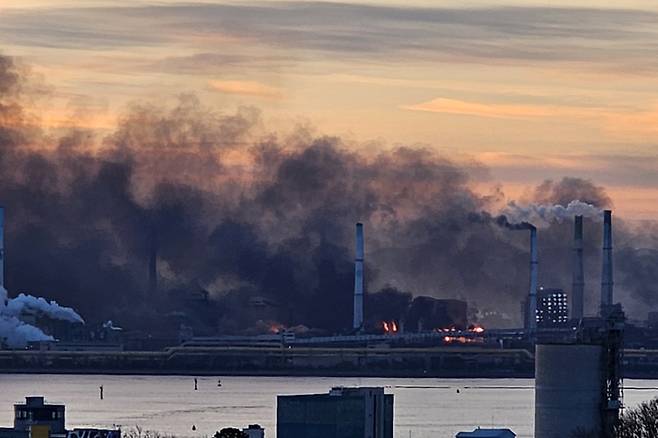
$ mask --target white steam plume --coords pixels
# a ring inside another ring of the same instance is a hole
[[[578,214],[588,218],[600,219],[602,215],[602,209],[591,204],[585,203],[578,200],[573,200],[566,207],[562,205],[551,205],[531,204],[527,206],[521,206],[513,202],[509,203],[502,213],[510,223],[516,224],[523,223],[530,223],[540,227],[548,226],[553,222],[561,222],[564,220],[569,220]]]
[[[72,308],[60,306],[56,301],[47,302],[44,298],[27,295],[22,293],[17,297],[8,301],[4,314],[16,317],[26,311],[35,312],[53,319],[77,323],[84,323],[84,320]]]
[[[8,299],[7,292],[5,288],[0,285],[0,340],[3,340],[10,348],[18,348],[25,347],[29,342],[54,340],[54,338],[46,334],[39,328],[23,322],[18,318],[25,312],[33,312],[53,319],[76,323],[84,323],[84,320],[73,309],[61,306],[54,301],[49,302],[44,299],[22,294],[13,299]]]

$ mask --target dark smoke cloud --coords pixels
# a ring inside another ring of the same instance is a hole
[[[231,115],[203,107],[194,96],[182,96],[172,109],[140,103],[128,109],[115,132],[99,142],[89,132],[73,131],[54,143],[23,122],[30,108],[21,105],[21,75],[10,58],[0,57],[0,201],[7,209],[7,285],[10,292],[29,291],[75,307],[88,321],[112,319],[132,328],[156,329],[165,327],[183,310],[202,323],[208,332],[254,326],[252,314],[264,312],[260,319],[335,331],[347,329],[351,324],[354,223],[365,222],[368,296],[366,314],[397,320],[413,294],[465,299],[479,307],[505,312],[520,322],[519,308],[528,286],[528,226],[511,224],[492,212],[498,200],[479,195],[468,183],[471,170],[423,148],[403,148],[371,156],[352,151],[339,137],[313,137],[304,131],[285,139],[265,133],[257,109],[241,108]],[[541,283],[570,289],[570,224],[562,223],[540,230]],[[628,301],[653,304],[652,287],[644,284],[658,268],[655,253],[618,245],[629,261],[639,256],[645,276],[635,277],[636,266],[618,263],[621,295]],[[610,205],[604,191],[587,181],[569,178],[545,183],[536,190],[534,202],[566,204],[575,198],[601,206]],[[598,282],[599,226],[589,224],[586,245],[591,289]],[[156,296],[149,295],[149,254],[154,245],[158,252],[158,290]],[[203,289],[210,293],[210,304],[194,304],[193,295]],[[619,227],[618,239],[636,234],[628,229]],[[269,302],[267,311],[254,308],[254,303]]]

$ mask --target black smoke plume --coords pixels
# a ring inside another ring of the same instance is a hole
[[[193,96],[182,96],[173,109],[144,104],[133,105],[121,119],[114,133],[98,142],[86,131],[72,131],[55,142],[37,127],[22,92],[26,78],[9,57],[0,57],[0,203],[6,207],[7,287],[12,295],[25,290],[76,308],[88,321],[113,319],[130,328],[163,329],[185,318],[204,323],[205,331],[237,331],[253,325],[254,319],[335,331],[348,329],[351,323],[353,280],[353,226],[358,221],[364,222],[367,230],[367,317],[397,318],[414,294],[467,300],[471,305],[506,313],[520,323],[520,302],[527,292],[528,266],[527,235],[507,229],[522,227],[492,213],[495,201],[471,189],[469,170],[427,149],[404,147],[374,155],[359,153],[336,137],[314,137],[302,130],[285,138],[264,131],[258,110],[244,107],[229,115],[205,107]],[[618,296],[627,302],[655,306],[655,274],[658,270],[655,239],[650,249],[637,250],[632,242],[637,233],[624,226],[616,227],[617,250],[625,256],[619,264]],[[555,224],[540,231],[540,283],[570,289],[570,224]],[[578,199],[603,207],[610,203],[603,190],[586,181],[571,178],[540,185],[533,201],[563,203]],[[599,226],[587,226],[586,245],[589,294],[596,295],[600,252]],[[157,278],[149,279],[157,260]]]

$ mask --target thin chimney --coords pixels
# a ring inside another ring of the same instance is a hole
[[[356,244],[355,267],[354,299],[353,320],[353,329],[360,330],[363,326],[363,304],[364,282],[364,274],[363,270],[364,258],[364,238],[363,223],[356,223]]]
[[[530,288],[528,296],[528,304],[527,327],[528,331],[533,332],[536,330],[537,324],[536,316],[537,308],[537,295],[536,297],[538,286],[538,267],[537,244],[537,230],[535,226],[530,225]]]
[[[584,272],[583,249],[583,215],[579,215],[574,217],[574,247],[573,272],[572,295],[572,319],[579,320],[583,318],[584,314]]]
[[[602,259],[602,272],[601,295],[601,310],[602,316],[605,316],[607,308],[613,304],[613,270],[612,247],[612,214],[611,210],[605,210],[604,213],[603,236]]]
[[[5,266],[4,261],[4,208],[0,206],[0,288],[4,288],[4,270]]]
[[[157,264],[158,242],[157,230],[155,226],[151,226],[149,244],[149,264],[148,268],[149,292],[150,296],[155,296],[157,292],[157,283],[158,279]]]

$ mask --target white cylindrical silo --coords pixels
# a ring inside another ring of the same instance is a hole
[[[603,347],[596,345],[564,344],[538,344],[536,348],[535,363],[535,438],[567,438],[577,431],[590,431],[597,432],[601,429],[602,411],[605,384],[602,370],[603,356]]]

